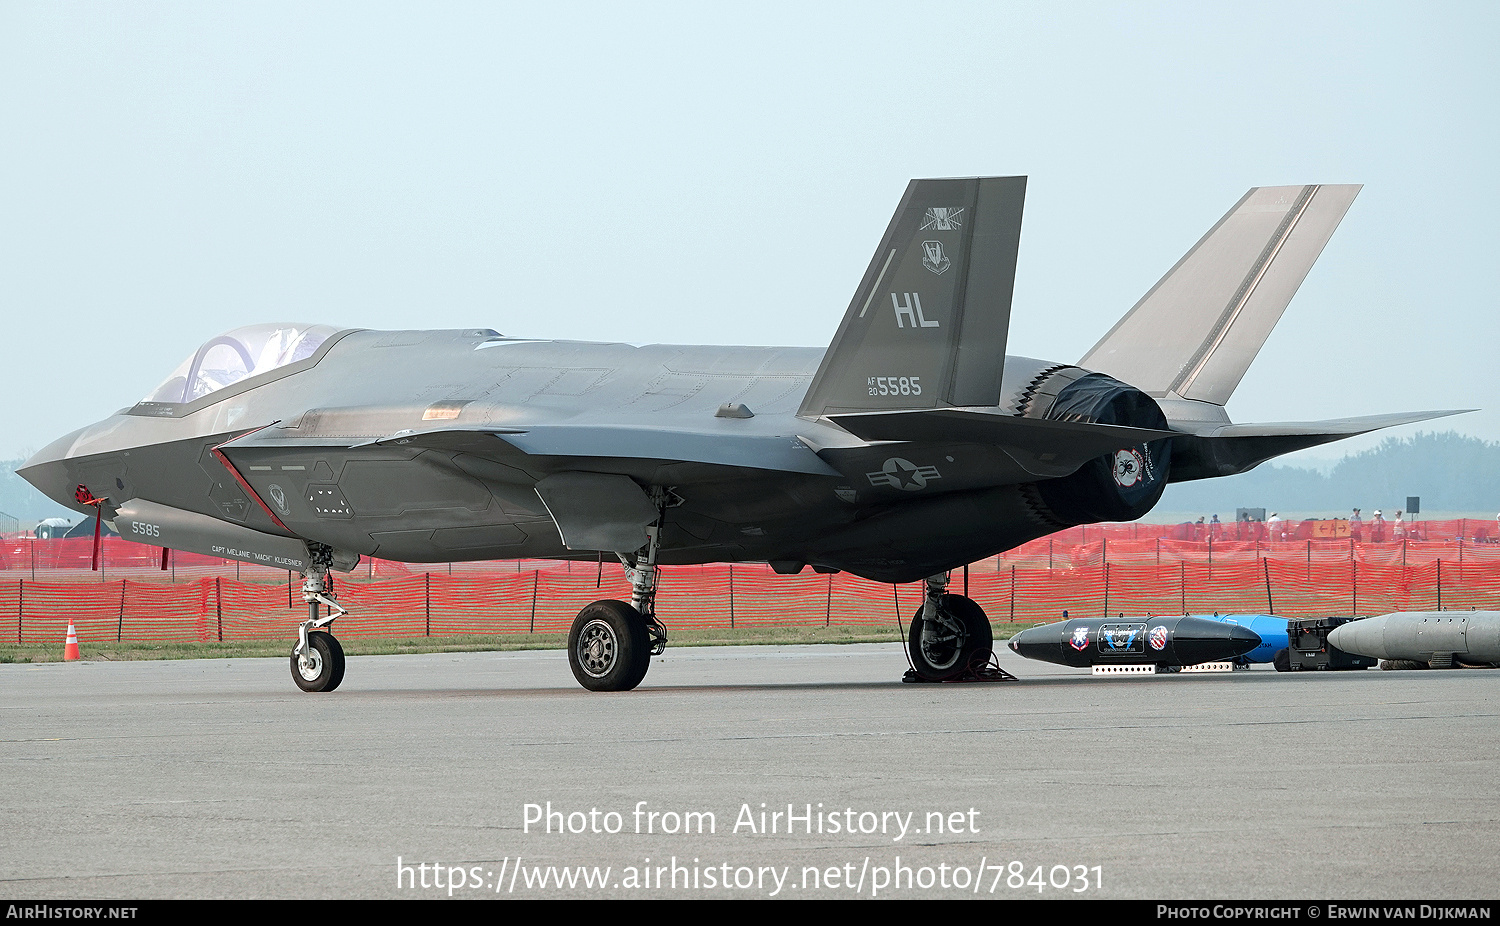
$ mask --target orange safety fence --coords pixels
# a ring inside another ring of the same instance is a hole
[[[1358,560],[1290,561],[1268,558],[1238,562],[1106,563],[1050,569],[1013,564],[968,572],[968,592],[998,625],[1084,616],[1226,612],[1310,616],[1382,613],[1399,610],[1500,608],[1500,561],[1366,564]],[[71,619],[84,643],[291,639],[307,613],[298,582],[268,569],[280,582],[255,582],[210,575],[172,583],[124,578],[102,581],[34,581],[19,576],[0,580],[0,638],[17,643],[59,644]],[[350,611],[336,625],[343,636],[402,637],[464,634],[565,633],[582,606],[602,598],[629,599],[629,586],[618,569],[565,571],[553,568],[474,575],[431,572],[379,580],[334,580],[339,602]],[[780,626],[853,626],[888,629],[896,639],[921,602],[922,583],[894,586],[842,574],[777,575],[762,565],[664,568],[657,600],[658,611],[669,629],[719,629]],[[951,591],[963,592],[965,578],[955,571]]]
[[[1455,538],[1447,539],[1370,541],[1230,539],[1183,540],[1162,536],[1132,537],[1138,527],[1143,535],[1171,526],[1142,524],[1109,524],[1072,528],[1035,540],[970,566],[973,572],[1002,572],[1011,567],[1054,570],[1107,565],[1169,565],[1181,563],[1221,566],[1265,560],[1290,566],[1351,562],[1361,565],[1419,565],[1440,560],[1457,568],[1485,563],[1500,564],[1500,544]],[[110,537],[101,542],[101,570],[91,571],[92,538],[45,540],[13,538],[0,543],[0,579],[107,581],[129,578],[145,582],[180,582],[215,577],[261,583],[285,583],[287,572],[199,554],[171,551],[163,571],[161,548]],[[356,581],[374,581],[429,574],[493,578],[539,571],[593,578],[599,568],[593,561],[517,560],[414,564],[364,557],[349,578]],[[603,572],[619,574],[619,564],[611,557],[602,563]]]

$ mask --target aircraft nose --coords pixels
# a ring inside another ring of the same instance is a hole
[[[58,439],[35,454],[21,467],[15,471],[50,499],[69,508],[77,509],[74,493],[76,487],[69,471],[68,460],[77,437],[81,434],[81,429]]]

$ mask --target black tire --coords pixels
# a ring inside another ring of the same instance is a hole
[[[1275,653],[1273,657],[1272,664],[1277,672],[1286,672],[1291,671],[1289,648],[1282,648]]]
[[[919,609],[913,616],[908,635],[908,651],[914,669],[921,678],[931,681],[941,681],[957,677],[989,661],[993,646],[993,634],[991,626],[982,608],[971,599],[960,595],[946,594],[941,597],[939,607],[940,612],[957,620],[963,630],[958,635],[944,629],[924,647],[922,641],[923,609]]]
[[[344,676],[346,659],[340,642],[329,632],[316,631],[308,633],[309,649],[309,668],[304,672],[297,655],[291,655],[290,664],[292,677],[300,689],[309,692],[331,692],[341,684]]]
[[[328,685],[324,690],[330,692],[338,688],[344,679],[346,667],[346,657],[339,640],[330,633],[322,633],[326,637],[332,654],[334,665],[333,673]]]
[[[584,688],[594,691],[628,691],[638,686],[649,668],[651,642],[645,619],[633,606],[619,600],[601,600],[586,606],[573,621],[568,640],[568,654],[570,666],[576,679]]]

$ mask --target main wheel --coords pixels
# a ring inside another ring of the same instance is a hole
[[[595,691],[628,691],[639,685],[648,670],[651,645],[645,619],[633,606],[617,600],[601,600],[586,606],[575,619],[569,634],[568,649],[570,667],[578,682],[587,689]]]
[[[958,677],[977,663],[987,662],[992,651],[993,639],[992,629],[982,608],[971,599],[960,595],[946,594],[940,598],[938,619],[931,628],[924,628],[923,609],[918,609],[912,620],[908,636],[908,650],[914,668],[919,676],[930,681],[938,681]]]
[[[345,675],[345,656],[340,642],[330,633],[317,631],[308,633],[308,647],[306,652],[300,656],[293,654],[290,661],[292,677],[300,689],[310,692],[327,692],[336,690]]]

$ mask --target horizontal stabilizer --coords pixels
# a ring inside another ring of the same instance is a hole
[[[1174,439],[1170,481],[1179,482],[1242,473],[1274,457],[1376,430],[1464,413],[1473,410],[1444,410],[1387,414],[1305,422],[1231,424],[1215,425],[1191,434],[1180,434]]]
[[[1280,436],[1322,436],[1335,440],[1386,428],[1472,412],[1476,409],[1462,409],[1395,413],[1305,422],[1252,423],[1221,425],[1200,433],[1199,436],[1222,438]]]
[[[925,410],[839,414],[828,416],[834,423],[864,440],[891,441],[928,441],[985,444],[1001,448],[1029,472],[1045,476],[1066,475],[1090,459],[1144,443],[1176,436],[1176,432],[1105,424],[1024,418],[983,408],[944,408]]]

